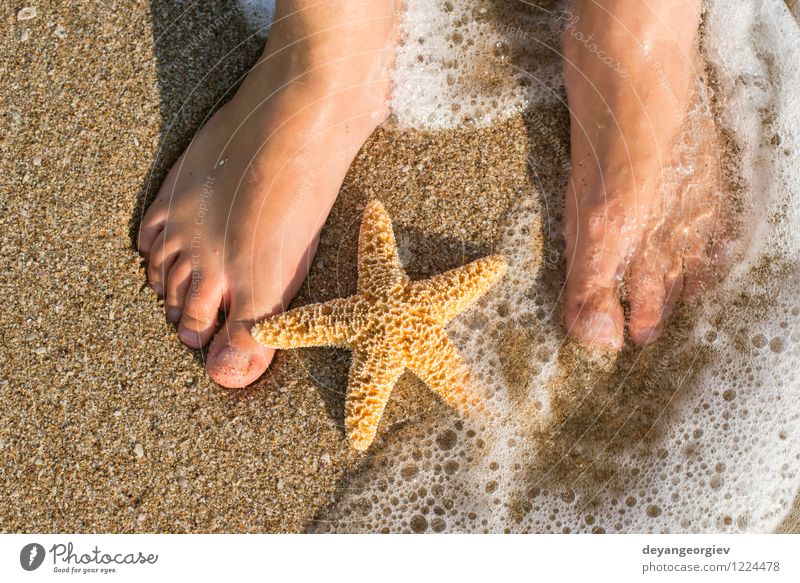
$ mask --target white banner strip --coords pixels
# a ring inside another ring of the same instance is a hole
[[[332,535],[14,535],[0,535],[0,581],[88,581],[131,582],[186,581],[191,577],[232,581],[319,581],[323,583],[343,581],[401,581],[411,583],[436,579],[461,583],[566,580],[575,581],[722,581],[800,581],[800,535]]]

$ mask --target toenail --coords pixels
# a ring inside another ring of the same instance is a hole
[[[637,343],[641,345],[647,345],[655,341],[660,335],[660,327],[653,327],[640,330],[633,334],[632,335]]]
[[[610,344],[616,346],[619,341],[618,339],[619,335],[617,327],[614,321],[608,314],[601,312],[591,312],[582,317],[579,322],[576,323],[580,330],[576,330],[585,338],[591,342]]]
[[[217,366],[220,368],[243,373],[249,371],[252,361],[251,355],[249,353],[237,350],[230,347],[226,347],[217,354]]]
[[[149,285],[159,296],[163,295],[163,289],[160,283],[154,282],[150,282]]]
[[[249,353],[238,350],[235,350],[231,348],[227,348],[220,353],[219,358],[224,365],[237,370],[244,371],[249,370],[252,360]]]
[[[190,345],[197,345],[200,341],[198,332],[189,329],[185,327],[181,327],[178,334],[181,340]]]
[[[182,311],[178,308],[168,308],[166,312],[166,317],[169,322],[177,322],[181,319]]]

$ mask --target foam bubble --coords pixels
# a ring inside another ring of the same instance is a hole
[[[391,107],[395,117],[401,126],[431,129],[453,128],[464,124],[487,125],[521,111],[531,102],[557,98],[557,89],[560,84],[560,71],[547,64],[547,60],[531,58],[540,52],[552,52],[559,47],[558,35],[552,21],[556,10],[534,9],[520,11],[513,6],[482,0],[464,1],[444,0],[433,2],[429,0],[407,0],[405,4],[402,41],[398,50]]]

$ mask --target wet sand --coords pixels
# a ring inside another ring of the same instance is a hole
[[[361,465],[364,457],[348,451],[342,427],[343,398],[349,355],[343,351],[323,349],[281,353],[265,378],[247,390],[231,392],[215,386],[202,373],[203,355],[181,345],[153,293],[146,287],[143,266],[131,243],[141,209],[207,114],[235,85],[260,48],[233,1],[182,13],[173,8],[125,0],[114,9],[74,2],[38,2],[36,18],[18,23],[18,5],[1,8],[8,32],[0,41],[10,64],[0,72],[0,99],[7,104],[0,148],[3,214],[0,238],[4,308],[0,314],[0,512],[3,532],[290,532],[305,531],[320,509],[334,499],[347,473]],[[520,192],[560,179],[558,162],[532,177],[527,162],[531,148],[549,147],[536,139],[543,134],[565,139],[566,113],[556,111],[533,124],[517,117],[490,129],[429,134],[382,129],[367,143],[353,166],[324,231],[319,253],[296,304],[347,295],[355,289],[355,236],[360,208],[372,196],[384,201],[393,218],[411,276],[423,277],[485,254],[499,240],[498,226]],[[431,397],[411,379],[403,377],[382,428],[409,418],[429,404]],[[800,506],[782,528],[786,532],[800,532]]]

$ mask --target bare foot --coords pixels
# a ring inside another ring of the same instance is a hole
[[[165,298],[167,320],[178,323],[178,336],[188,346],[199,349],[214,336],[205,366],[210,377],[225,387],[243,387],[255,381],[267,368],[274,352],[259,346],[249,335],[253,321],[283,310],[305,277],[322,227],[354,155],[386,115],[397,22],[394,0],[354,3],[347,0],[278,0],[274,23],[263,56],[250,72],[236,96],[209,120],[173,167],[141,223],[138,247],[148,263],[147,274],[151,287]],[[224,310],[225,324],[217,331],[219,310]]]
[[[710,242],[718,220],[718,190],[713,121],[696,94],[702,69],[696,38],[700,19],[701,0],[678,0],[648,4],[635,0],[574,1],[564,37],[566,86],[571,116],[571,174],[566,201],[567,275],[564,323],[570,335],[585,343],[620,349],[623,343],[625,322],[622,300],[629,302],[628,329],[631,340],[642,346],[657,339],[678,298],[696,293],[703,286],[715,252]]]

